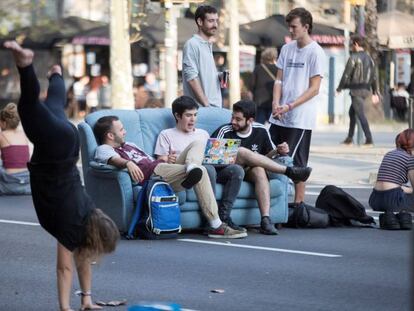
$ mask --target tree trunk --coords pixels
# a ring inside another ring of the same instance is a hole
[[[219,14],[219,23],[218,34],[216,44],[221,50],[225,45],[226,37],[226,32],[228,28],[228,22],[227,24],[228,18],[228,13],[226,9],[225,1],[222,0],[220,5]]]
[[[378,63],[378,54],[379,42],[377,32],[378,16],[376,0],[366,0],[365,13],[365,25],[366,39],[367,49],[370,54],[376,63]]]
[[[110,23],[110,35],[111,39],[110,54],[111,82],[111,100],[113,108],[130,109],[134,109],[134,103],[132,86],[133,84],[132,78],[131,53],[129,38],[128,1],[111,0],[110,7],[110,14],[111,18]]]

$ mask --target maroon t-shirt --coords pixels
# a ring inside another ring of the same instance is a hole
[[[144,180],[149,179],[157,165],[164,162],[163,160],[155,160],[144,152],[139,149],[138,147],[133,144],[129,143],[125,143],[120,147],[114,148],[117,153],[124,159],[133,161],[136,165],[140,168],[144,175]]]

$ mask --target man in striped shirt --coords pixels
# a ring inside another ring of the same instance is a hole
[[[262,218],[261,223],[260,232],[269,235],[274,235],[278,233],[271,221],[270,216],[270,186],[267,174],[269,172],[284,174],[295,181],[305,181],[309,176],[311,172],[311,168],[287,167],[276,162],[270,159],[278,154],[283,155],[287,155],[289,151],[288,143],[281,143],[276,147],[271,140],[270,135],[266,128],[261,124],[254,122],[255,116],[255,104],[251,101],[242,100],[233,105],[233,113],[231,123],[222,126],[213,133],[211,137],[233,139],[241,139],[241,146],[238,153],[236,163],[246,168],[245,180],[252,182],[255,186],[255,192]]]

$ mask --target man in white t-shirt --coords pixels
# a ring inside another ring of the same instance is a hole
[[[276,65],[278,70],[273,92],[272,114],[269,120],[271,124],[270,131],[273,142],[277,144],[287,142],[290,148],[290,155],[294,160],[294,165],[303,167],[307,167],[312,131],[316,124],[318,95],[324,71],[325,54],[323,50],[310,36],[312,29],[312,15],[305,8],[295,8],[285,17],[289,27],[289,31],[293,40],[283,46]],[[305,182],[297,182],[295,186],[295,204],[304,201],[305,191]]]
[[[176,127],[163,130],[159,135],[156,144],[154,153],[158,159],[172,164],[179,160],[184,150],[195,143],[200,143],[205,146],[209,136],[208,132],[202,129],[195,128],[196,124],[198,109],[198,105],[194,99],[188,96],[181,96],[172,102],[172,112],[176,121]],[[223,184],[223,192],[222,199],[218,205],[218,212],[221,220],[237,232],[238,236],[242,235],[247,236],[246,230],[232,222],[230,212],[239,192],[244,176],[244,171],[242,167],[236,164],[232,164],[225,167],[216,169],[212,166],[206,165],[214,193],[216,182]],[[205,153],[199,153],[198,164],[202,162]]]

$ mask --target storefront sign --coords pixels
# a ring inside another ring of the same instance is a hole
[[[414,48],[414,33],[413,35],[401,36],[391,36],[389,39],[388,47],[392,49],[401,48]]]

